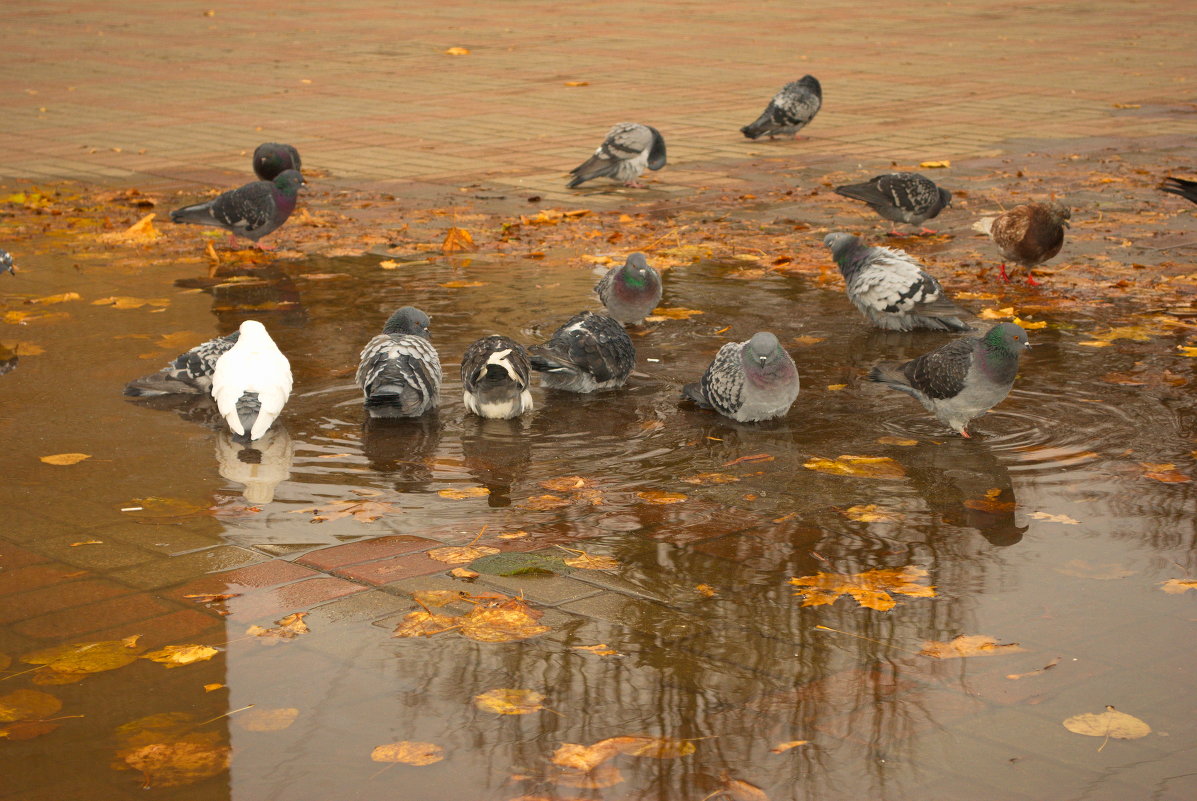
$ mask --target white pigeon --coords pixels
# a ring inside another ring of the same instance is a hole
[[[217,360],[212,377],[212,395],[220,413],[234,433],[251,441],[259,439],[270,427],[285,406],[292,389],[292,376],[289,363],[260,322],[248,320],[240,324],[238,342]]]

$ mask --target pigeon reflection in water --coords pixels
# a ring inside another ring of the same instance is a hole
[[[292,440],[286,429],[276,425],[258,439],[247,445],[225,428],[221,428],[216,437],[216,456],[220,475],[230,481],[244,485],[243,494],[247,504],[258,505],[272,502],[277,486],[290,478],[294,454]]]
[[[527,474],[532,455],[533,438],[525,431],[526,421],[518,419],[491,419],[471,418],[464,421],[461,437],[461,445],[465,467],[471,477],[490,492],[486,502],[491,508],[510,507],[512,487]],[[530,494],[542,492],[529,490]]]
[[[388,476],[397,492],[423,492],[429,490],[433,477],[433,462],[441,437],[442,422],[436,412],[416,418],[365,418],[362,427],[362,450],[371,469]]]

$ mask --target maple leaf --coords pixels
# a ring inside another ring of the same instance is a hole
[[[794,594],[806,596],[802,606],[810,606],[832,604],[842,595],[847,595],[855,599],[861,606],[882,611],[892,609],[897,603],[889,593],[897,593],[915,597],[935,597],[934,587],[917,582],[928,574],[924,569],[908,566],[896,569],[877,569],[855,574],[821,573],[814,576],[789,579],[789,583],[804,589],[796,590]]]
[[[247,635],[256,636],[265,638],[292,639],[302,634],[309,633],[310,629],[302,620],[310,613],[302,612],[296,612],[275,621],[277,627],[268,629],[255,625],[250,626],[246,631]]]

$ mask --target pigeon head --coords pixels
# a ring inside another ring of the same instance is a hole
[[[302,175],[298,170],[288,169],[276,176],[273,180],[274,185],[285,195],[289,197],[295,197],[300,187],[307,184]]]
[[[401,334],[407,334],[429,339],[429,329],[430,319],[426,313],[414,307],[406,306],[399,309],[390,316],[384,326],[383,333],[392,335]]]
[[[0,276],[6,272],[15,275],[15,270],[12,256],[6,251],[0,250]]]
[[[862,247],[862,241],[856,236],[841,232],[834,232],[826,235],[822,243],[831,250],[832,256],[843,272],[856,267],[850,267],[849,257],[857,250]]]
[[[743,351],[743,357],[748,366],[758,369],[765,369],[779,361],[784,360],[785,353],[775,335],[769,332],[757,332],[748,342]]]
[[[643,253],[636,252],[628,256],[621,272],[624,281],[627,285],[638,288],[643,287],[649,278],[649,267]]]
[[[991,328],[982,339],[983,344],[989,352],[1017,358],[1025,348],[1030,347],[1026,330],[1013,323],[1002,323]]]
[[[951,192],[941,187],[938,188],[940,201],[940,209],[950,207],[952,204],[952,197]]]
[[[656,171],[665,166],[667,157],[665,141],[659,131],[655,128],[651,126],[646,126],[651,133],[652,141],[647,162],[648,169]]]
[[[821,99],[822,95],[821,84],[814,76],[808,74],[805,75],[798,81],[799,85],[809,90]]]
[[[1056,225],[1068,228],[1070,227],[1071,212],[1069,208],[1058,202],[1053,202],[1046,205],[1052,222]]]
[[[284,171],[290,169],[301,170],[301,163],[299,154],[293,146],[276,143],[263,143],[255,149],[252,160],[254,172],[263,180],[272,180]]]
[[[258,321],[252,320],[244,320],[239,327],[238,336],[238,341],[254,342],[270,338],[264,325]]]

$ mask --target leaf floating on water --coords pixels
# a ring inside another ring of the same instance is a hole
[[[589,81],[567,81],[563,84],[568,87],[578,87],[589,86]]]
[[[423,610],[417,610],[407,614],[391,635],[398,638],[407,638],[431,636],[457,628],[459,624],[459,618],[453,616],[436,614]]]
[[[29,740],[53,732],[61,725],[53,721],[33,720],[15,722],[0,727],[0,739],[7,739],[13,741],[20,741]]]
[[[771,748],[769,752],[776,754],[784,753],[784,752],[803,745],[809,744],[810,740],[794,740],[780,743]]]
[[[641,491],[636,493],[637,497],[649,503],[665,505],[684,502],[687,498],[686,494],[655,490]]]
[[[769,797],[762,788],[743,780],[733,778],[724,772],[721,778],[724,787],[718,795],[727,801],[769,801]]]
[[[938,659],[946,659],[998,655],[1026,651],[1016,643],[998,644],[995,638],[985,635],[960,635],[948,642],[930,641],[924,642],[923,647],[918,654]]]
[[[268,732],[284,730],[291,726],[299,715],[299,710],[295,708],[271,708],[257,706],[237,715],[232,719],[241,728],[248,731]]]
[[[717,591],[710,585],[703,583],[695,586],[694,590],[701,595],[708,598],[712,598],[717,595]]]
[[[1076,577],[1101,580],[1112,580],[1124,578],[1137,573],[1137,570],[1128,569],[1116,563],[1095,564],[1082,559],[1072,559],[1060,566],[1054,568],[1056,572]]]
[[[45,463],[58,466],[67,466],[76,464],[92,457],[88,454],[80,453],[62,453],[39,457],[39,460]]]
[[[572,646],[573,650],[588,652],[600,656],[606,656],[619,655],[618,651],[609,647],[605,642],[599,644],[584,646]]]
[[[596,743],[590,746],[572,743],[564,743],[556,749],[551,758],[552,763],[588,774],[604,762],[622,753],[620,740],[629,738],[610,738]]]
[[[468,638],[480,642],[510,642],[531,638],[549,631],[549,627],[537,623],[536,619],[539,615],[525,605],[513,600],[512,604],[494,608],[477,607],[461,619],[460,632]]]
[[[798,345],[807,346],[826,341],[826,337],[817,337],[809,335],[801,335],[792,339],[793,343]]]
[[[62,707],[62,703],[57,697],[41,691],[25,689],[20,689],[13,692],[0,696],[0,723],[8,723],[26,720],[33,720],[47,718],[59,711]]]
[[[903,519],[903,515],[899,512],[882,508],[873,504],[851,506],[841,511],[846,518],[859,522],[895,522]]]
[[[15,310],[6,312],[3,319],[6,323],[23,325],[33,322],[48,322],[69,319],[71,314],[64,312],[45,312],[38,310]]]
[[[135,662],[144,649],[137,646],[138,635],[119,640],[82,643],[58,646],[22,656],[22,661],[27,664],[43,666],[50,670],[66,674],[90,674],[116,669]]]
[[[452,499],[465,499],[489,496],[490,490],[485,487],[478,486],[458,489],[452,488],[442,489],[437,492],[439,496]]]
[[[1004,308],[986,308],[981,310],[977,315],[980,319],[989,320],[1003,320],[1014,316],[1014,307],[1006,307]]]
[[[158,307],[164,307],[169,306],[170,300],[165,298],[149,299],[127,296],[110,296],[92,301],[91,305],[102,306],[110,306],[115,309],[126,310],[137,309],[148,305]]]
[[[124,760],[129,766],[143,773],[143,788],[161,788],[188,785],[221,774],[229,769],[231,750],[228,746],[219,746],[187,741],[178,742],[151,744],[136,749],[124,756]]]
[[[821,573],[811,576],[789,579],[789,583],[801,588],[793,594],[806,597],[802,606],[811,606],[832,604],[842,595],[848,595],[864,607],[887,612],[897,604],[890,593],[896,593],[916,597],[935,597],[934,586],[917,583],[928,575],[926,570],[911,566],[895,569],[877,569],[855,574]]]
[[[1066,515],[1060,514],[1060,515],[1037,511],[1029,514],[1029,518],[1070,525],[1079,525],[1078,521]]]
[[[456,56],[466,55],[470,54],[470,50],[466,48],[458,46],[448,48],[443,52],[446,54]]]
[[[520,504],[520,508],[526,509],[532,511],[543,511],[571,506],[573,503],[572,499],[550,494],[545,494],[528,498],[524,503]]]
[[[1161,588],[1164,592],[1171,594],[1180,594],[1192,589],[1197,589],[1197,580],[1187,579],[1171,579],[1162,583]]]
[[[1138,739],[1150,734],[1152,730],[1147,723],[1131,715],[1118,711],[1112,706],[1107,705],[1104,713],[1087,713],[1071,717],[1063,721],[1063,726],[1070,731],[1082,735],[1118,739]]]
[[[990,488],[983,498],[967,499],[961,503],[967,508],[992,514],[1002,514],[1013,512],[1017,506],[1016,502],[999,500],[1003,491],[999,488]]]
[[[368,501],[343,500],[332,502],[323,506],[292,510],[291,513],[308,513],[313,514],[312,523],[321,523],[351,517],[360,523],[372,523],[387,514],[395,514],[401,511],[394,504],[386,502]]]
[[[276,628],[264,628],[253,624],[246,630],[245,634],[265,638],[290,639],[310,632],[310,628],[302,620],[310,613],[304,612],[296,612],[275,621]]]
[[[1191,478],[1175,469],[1175,464],[1169,463],[1154,463],[1140,462],[1139,464],[1147,471],[1143,474],[1145,478],[1151,479],[1163,483],[1187,483],[1191,482]]]
[[[840,391],[845,389],[849,386],[846,384],[832,384],[827,386],[827,391]]]
[[[472,237],[466,229],[451,226],[448,230],[441,246],[442,252],[448,254],[462,252],[469,252],[477,250]]]
[[[209,660],[214,656],[219,653],[218,649],[204,645],[169,645],[157,651],[143,654],[142,658],[165,664],[167,668],[173,668]]]
[[[726,473],[708,472],[706,473],[700,473],[693,476],[680,479],[685,483],[697,485],[719,485],[741,481],[739,477]]]
[[[475,704],[479,709],[503,715],[518,715],[527,714],[538,711],[544,708],[542,703],[545,698],[543,694],[531,690],[521,689],[494,689],[475,696],[474,700]]]
[[[739,457],[723,464],[722,467],[728,467],[745,463],[766,462],[773,461],[775,457],[767,453],[761,453]]]
[[[684,320],[704,313],[704,311],[677,307],[678,308],[669,308],[661,307],[653,310],[652,314],[646,318],[647,321],[658,322],[668,320]]]
[[[26,302],[31,304],[50,305],[72,301],[81,300],[81,296],[76,291],[29,299]]]
[[[593,485],[593,480],[589,480],[577,475],[556,478],[547,480],[540,482],[540,486],[548,490],[555,492],[563,492],[583,489]]]
[[[203,685],[204,692],[210,692],[221,689],[227,687],[227,685],[222,683],[211,683]]]
[[[573,568],[589,570],[615,570],[623,567],[622,563],[608,556],[598,556],[581,552],[578,556],[564,559],[564,563]]]
[[[446,590],[422,590],[412,592],[413,600],[425,607],[441,607],[462,600],[462,593],[458,591]]]
[[[689,755],[696,751],[696,744],[690,740],[662,737],[642,737],[630,737],[612,738],[620,741],[629,740],[622,747],[622,752],[627,755],[636,757],[660,759],[668,759],[677,758]]]
[[[488,282],[477,281],[455,280],[439,284],[439,286],[446,288],[470,288],[486,286]]]
[[[128,228],[123,231],[102,234],[98,237],[100,241],[130,244],[146,244],[159,239],[162,235],[153,224],[156,214],[150,212]]]
[[[1177,349],[1183,356],[1192,358],[1193,357],[1197,357],[1197,346],[1192,346],[1178,345]]]
[[[438,561],[450,564],[465,564],[484,556],[501,553],[499,549],[491,546],[471,545],[473,546],[447,546],[435,548],[425,552],[428,557]]]
[[[884,479],[905,477],[906,473],[901,465],[889,457],[870,457],[847,455],[842,455],[832,459],[816,457],[802,465],[808,469],[838,475]]]
[[[1005,678],[1012,680],[1019,680],[1023,678],[1031,677],[1042,674],[1058,665],[1061,660],[1058,656],[1041,668],[1023,673],[1013,674],[1007,674]]]

